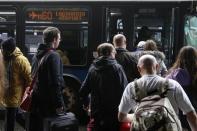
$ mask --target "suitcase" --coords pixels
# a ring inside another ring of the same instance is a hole
[[[44,131],[78,131],[78,121],[73,113],[69,112],[70,113],[61,114],[63,115],[53,117],[47,118],[44,119]]]

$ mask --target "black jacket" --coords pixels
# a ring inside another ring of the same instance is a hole
[[[83,101],[84,104],[87,105],[87,97],[90,93],[91,97],[91,103],[90,101],[91,109],[91,115],[93,118],[98,117],[108,117],[117,118],[118,108],[122,94],[125,88],[128,83],[126,77],[122,68],[121,65],[118,64],[115,59],[105,57],[101,57],[97,59],[96,59],[90,67],[87,75],[85,81],[84,81],[80,90],[80,96]]]
[[[127,77],[128,82],[130,82],[137,78],[140,78],[140,73],[138,72],[137,65],[137,59],[135,57],[134,58],[130,52],[123,48],[116,48],[116,53],[117,51],[116,58],[116,59],[120,65],[122,65],[123,68]]]
[[[38,67],[38,61],[45,55],[43,62],[42,62],[38,71],[37,79],[35,85],[32,98],[32,110],[39,110],[40,113],[44,116],[54,115],[55,113],[56,108],[62,107],[63,106],[64,108],[64,103],[62,94],[62,90],[64,86],[63,71],[63,66],[61,60],[59,56],[55,51],[54,49],[51,49],[44,44],[40,44],[37,54],[34,56],[32,66],[32,73],[34,74]]]

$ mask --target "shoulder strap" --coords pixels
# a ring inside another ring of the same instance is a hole
[[[134,85],[135,95],[134,99],[138,102],[142,99],[147,96],[154,95],[159,95],[161,97],[165,97],[167,93],[167,92],[169,89],[169,81],[170,80],[166,79],[163,81],[164,80],[160,81],[160,82],[158,87],[154,90],[147,92],[148,91],[141,89],[144,87],[141,87],[141,83],[138,83],[137,80],[134,81]]]
[[[134,82],[134,89],[135,95],[134,99],[138,102],[140,102],[141,99],[147,96],[147,93],[144,89],[143,91],[140,85],[142,84],[139,85],[137,81],[137,79],[135,79]]]
[[[29,91],[30,89],[31,91],[34,87],[34,85],[36,81],[38,73],[38,71],[41,65],[42,65],[45,58],[48,57],[51,51],[52,50],[48,50],[45,55],[43,55],[41,59],[38,61],[38,65],[36,70],[35,71],[33,75],[33,77],[30,87]]]

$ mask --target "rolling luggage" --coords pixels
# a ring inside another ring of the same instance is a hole
[[[47,118],[44,119],[44,131],[78,131],[78,121],[73,113],[69,112],[70,113],[61,114],[63,115],[53,117]]]

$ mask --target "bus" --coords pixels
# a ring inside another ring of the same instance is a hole
[[[7,39],[10,36],[14,37],[18,46],[29,60],[31,62],[32,57],[37,51],[38,44],[42,42],[42,33],[45,28],[49,26],[54,26],[60,29],[62,39],[59,47],[57,51],[60,55],[64,64],[64,77],[67,88],[64,93],[65,99],[69,109],[79,115],[83,114],[81,110],[81,105],[77,93],[87,73],[89,67],[93,59],[97,57],[96,49],[98,45],[104,42],[112,43],[112,39],[115,34],[120,33],[125,35],[127,39],[127,47],[129,51],[134,51],[137,43],[139,40],[139,32],[144,27],[148,28],[152,38],[154,38],[166,56],[166,60],[165,62],[168,67],[173,63],[180,48],[185,45],[191,45],[197,48],[197,1],[189,0],[184,1],[180,0],[175,1],[167,0],[156,1],[144,0],[140,1],[136,0],[68,0],[18,0],[12,1],[8,0],[0,0],[0,41]]]

